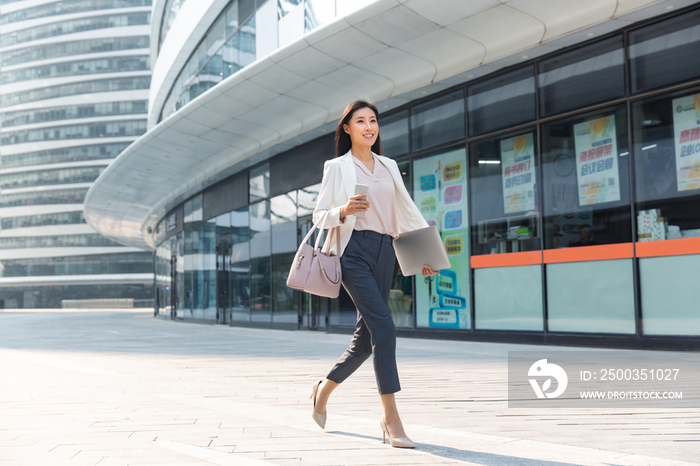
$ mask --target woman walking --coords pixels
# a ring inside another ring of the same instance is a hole
[[[335,132],[336,158],[325,162],[322,184],[313,217],[316,224],[328,211],[327,229],[337,227],[326,240],[324,249],[341,257],[343,285],[355,304],[358,312],[356,328],[350,345],[324,380],[314,383],[312,394],[314,419],[323,429],[327,418],[326,405],[332,391],[357,369],[370,355],[374,353],[374,370],[383,409],[380,425],[384,436],[388,436],[393,447],[416,448],[406,435],[397,408],[394,395],[400,388],[395,356],[396,334],[388,303],[395,258],[392,242],[401,233],[427,227],[427,223],[407,192],[395,161],[382,156],[377,109],[370,103],[358,100],[350,104],[345,110]],[[369,186],[368,195],[355,195],[355,184]],[[426,277],[438,273],[425,265],[422,272]],[[340,251],[336,251],[336,234],[340,234]],[[365,217],[355,216],[360,212],[365,212]]]

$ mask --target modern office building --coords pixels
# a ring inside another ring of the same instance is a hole
[[[0,157],[0,215],[2,227],[0,234],[0,305],[13,308],[58,307],[67,299],[124,298],[151,299],[152,279],[151,254],[135,247],[122,245],[102,236],[87,224],[83,212],[83,202],[91,184],[115,157],[146,131],[150,75],[149,56],[151,0],[0,0]]]
[[[150,92],[147,133],[122,152],[90,188],[85,205],[86,220],[94,229],[122,244],[154,250],[156,314],[167,318],[234,325],[351,332],[357,315],[346,293],[332,301],[294,292],[284,285],[297,245],[310,226],[325,160],[334,157],[333,130],[345,105],[360,97],[377,104],[384,154],[397,160],[407,187],[427,220],[440,228],[453,267],[430,279],[402,276],[397,266],[389,303],[399,334],[425,337],[640,348],[700,349],[700,307],[695,295],[700,267],[700,54],[700,6],[697,1],[651,0],[335,0],[155,0],[152,30],[153,75]]]

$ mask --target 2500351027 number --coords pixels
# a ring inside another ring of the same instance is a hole
[[[602,369],[600,380],[609,381],[614,381],[647,380],[665,380],[672,381],[676,379],[680,369]]]

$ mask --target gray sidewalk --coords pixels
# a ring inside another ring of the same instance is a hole
[[[271,465],[465,464],[470,465],[673,465],[700,464],[700,410],[612,410],[608,409],[562,410],[508,409],[507,404],[507,351],[543,349],[536,346],[398,339],[398,358],[403,390],[396,396],[408,434],[419,445],[416,450],[398,450],[382,444],[378,420],[382,412],[370,360],[335,392],[329,403],[325,433],[311,420],[309,395],[312,383],[324,376],[349,343],[349,335],[250,329],[178,323],[157,319],[146,311],[0,313],[0,466],[113,465]],[[681,353],[668,353],[670,357],[688,357]]]

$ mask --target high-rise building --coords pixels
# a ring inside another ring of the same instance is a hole
[[[61,307],[61,301],[68,299],[123,298],[151,298],[152,276],[151,254],[135,247],[127,247],[100,235],[87,224],[83,212],[83,203],[88,188],[111,161],[146,130],[150,76],[150,30],[151,0],[0,0],[0,118],[1,122],[0,215],[2,226],[0,233],[0,305],[7,307]]]

